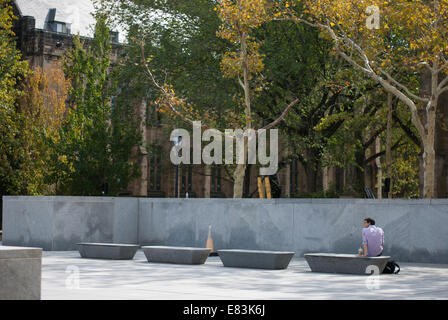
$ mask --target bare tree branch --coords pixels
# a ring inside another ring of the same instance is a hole
[[[277,119],[261,129],[268,130],[272,129],[274,127],[284,119],[291,109],[299,103],[299,99],[296,99],[289,105]]]
[[[380,152],[369,157],[370,158],[365,159],[364,163],[365,165],[369,163],[377,158],[382,156],[385,155],[385,150],[384,150]],[[400,138],[391,148],[391,150],[394,150],[399,147],[405,144],[406,143],[401,143],[401,139],[403,138]]]
[[[244,84],[239,76],[238,77],[238,81],[240,85],[244,90],[245,88]]]
[[[446,78],[442,80],[438,86],[437,90],[439,91],[443,89],[443,88],[448,82],[448,75]]]
[[[439,95],[440,95],[445,92],[448,91],[448,86],[446,87],[445,87],[439,91]]]
[[[381,69],[378,70],[385,75],[388,79],[390,81],[397,86],[405,91],[408,95],[417,100],[424,102],[428,102],[430,100],[426,98],[422,98],[410,92],[410,90],[405,86],[397,81],[387,72]]]
[[[363,148],[363,149],[367,149],[369,146],[373,144],[373,143],[380,134],[386,129],[386,125],[382,125],[379,130],[378,130],[366,141],[362,144]]]
[[[144,42],[142,41],[140,46],[141,48],[141,60],[142,64],[145,68],[145,69],[154,85],[161,91],[163,95],[167,98],[166,101],[172,111],[183,120],[188,123],[193,124],[194,120],[190,119],[184,115],[179,111],[177,109],[171,102],[171,96],[162,85],[159,84],[155,78],[147,63],[144,48]]]
[[[395,112],[393,114],[393,119],[397,122],[401,129],[405,132],[409,139],[411,139],[414,144],[420,147],[421,145],[421,143],[418,137],[414,133],[411,129],[410,127],[403,123],[403,122]]]
[[[431,67],[428,62],[424,61],[419,63],[418,62],[417,66],[425,66],[428,70],[432,71]]]

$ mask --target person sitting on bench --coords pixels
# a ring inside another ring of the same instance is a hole
[[[359,254],[365,257],[374,257],[381,256],[384,246],[384,231],[380,228],[375,226],[375,220],[372,218],[365,218],[364,221],[364,227],[362,231],[362,246],[363,252]]]

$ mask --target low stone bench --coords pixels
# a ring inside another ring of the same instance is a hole
[[[252,250],[218,250],[218,254],[225,267],[251,268],[260,269],[265,269],[278,270],[287,268],[295,252],[262,251]]]
[[[370,257],[363,257],[353,254],[334,254],[314,253],[312,254],[305,254],[305,258],[312,272],[335,273],[365,275],[369,275],[373,273],[375,269],[382,273],[387,263],[390,259],[390,256]]]
[[[41,300],[41,271],[42,249],[38,248],[12,247],[8,246],[0,246],[0,300]]]
[[[204,264],[208,257],[211,252],[211,249],[207,248],[177,247],[163,246],[143,246],[142,249],[148,261],[149,262],[160,263],[183,264],[190,264],[195,265]]]
[[[139,248],[139,245],[127,244],[98,243],[97,243],[77,243],[78,250],[82,258],[102,259],[115,260],[132,260],[136,253]]]

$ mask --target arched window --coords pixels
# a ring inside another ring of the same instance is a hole
[[[162,149],[160,145],[152,145],[149,149],[149,170],[148,193],[148,197],[165,197],[165,193],[162,189],[162,179],[163,173],[162,160],[161,162],[162,156]]]

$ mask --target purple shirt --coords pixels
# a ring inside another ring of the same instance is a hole
[[[382,253],[384,244],[384,233],[382,229],[378,227],[372,225],[367,228],[363,228],[362,233],[362,245],[367,244],[367,255],[370,257],[375,257]]]

